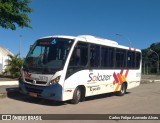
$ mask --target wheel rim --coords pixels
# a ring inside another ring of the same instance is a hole
[[[121,92],[123,95],[125,92],[125,87],[126,86],[122,85]]]
[[[77,100],[80,100],[81,96],[81,92],[78,88],[77,93]]]

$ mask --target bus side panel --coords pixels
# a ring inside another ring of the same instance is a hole
[[[81,85],[85,87],[85,96],[91,96],[103,93],[112,92],[114,91],[113,80],[113,78],[111,74],[105,74],[110,72],[111,73],[111,71],[105,70],[91,70],[93,71],[87,70],[82,70],[73,74],[65,80],[64,84],[63,95],[63,100],[69,100],[73,98],[73,94],[76,87],[81,86]],[[103,80],[104,78],[104,82]]]
[[[127,82],[127,89],[130,89],[140,85],[141,73],[141,71],[139,70],[131,70],[125,69],[127,70],[122,70],[118,69],[120,70],[82,70],[75,73],[66,79],[64,83],[63,96],[63,100],[69,100],[73,98],[73,94],[76,87],[80,85],[86,86],[85,87],[86,92],[85,95],[86,97],[89,96],[101,94],[106,93],[119,91],[121,88],[121,84],[122,86],[123,82]]]
[[[110,92],[114,92],[115,88],[116,88],[116,84],[113,84],[114,80],[113,75],[114,70],[82,70],[75,73],[65,80],[64,84],[63,95],[63,100],[68,100],[73,98],[73,94],[76,87],[80,85],[86,86],[85,87],[86,92],[85,95],[86,97],[105,93]]]
[[[141,77],[141,70],[130,70],[127,78],[128,85],[127,89],[130,89],[136,87],[140,85]]]

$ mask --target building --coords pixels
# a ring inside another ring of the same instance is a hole
[[[12,52],[7,49],[2,47],[1,45],[0,48],[0,74],[5,71],[6,66],[8,63],[8,59],[9,59],[8,55],[14,55]]]

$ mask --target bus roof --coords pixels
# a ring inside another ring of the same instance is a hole
[[[65,38],[74,39],[78,38],[79,40],[84,41],[90,42],[91,41],[95,43],[97,42],[100,43],[98,42],[105,43],[106,43],[118,45],[119,44],[115,41],[110,40],[97,37],[90,35],[86,35],[72,36],[59,35],[55,35],[53,36],[49,36],[41,38],[41,39],[46,38],[57,38],[55,37],[60,38]]]
[[[78,37],[78,38],[82,38],[86,39],[86,41],[90,40],[98,42],[112,44],[117,45],[119,44],[115,41],[110,40],[97,37],[89,35],[81,35],[79,36]]]
[[[120,45],[115,41],[110,40],[97,37],[90,35],[85,35],[73,36],[59,35],[54,35],[52,36],[48,36],[40,38],[40,39],[47,38],[64,38],[76,40],[80,40],[81,41],[93,43],[107,46],[117,47],[118,48],[131,49],[135,50],[135,48],[131,48],[126,46]],[[136,50],[136,51],[140,51],[141,53],[141,50],[137,49]]]

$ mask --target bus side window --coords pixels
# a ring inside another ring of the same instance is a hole
[[[117,48],[116,50],[116,54],[115,67],[118,68],[122,68],[126,67],[126,50],[120,49]]]
[[[88,44],[83,42],[78,42],[73,51],[71,56],[67,72],[66,77],[67,78],[76,72],[81,70],[86,69],[86,68],[88,65]]]
[[[114,64],[114,48],[110,47],[102,47],[101,50],[101,67],[113,68]]]
[[[127,68],[135,68],[135,51],[128,51],[127,56]]]
[[[76,46],[72,54],[69,65],[70,66],[80,67],[81,65],[81,67],[84,66],[85,67],[87,65],[88,61],[88,44],[80,42],[76,45]]]
[[[90,47],[90,67],[93,68],[91,67],[95,68],[93,67],[99,67],[100,65],[100,46],[92,45]]]
[[[109,46],[108,53],[108,67],[110,68],[114,67],[114,48],[110,47]]]
[[[106,47],[102,47],[101,50],[101,67],[108,67],[108,59],[107,61],[108,57],[108,48]]]
[[[139,52],[136,52],[136,68],[138,69],[140,67],[141,55]]]
[[[105,56],[104,58],[105,54],[105,48],[103,47],[101,47],[101,67],[104,67],[105,65]]]

